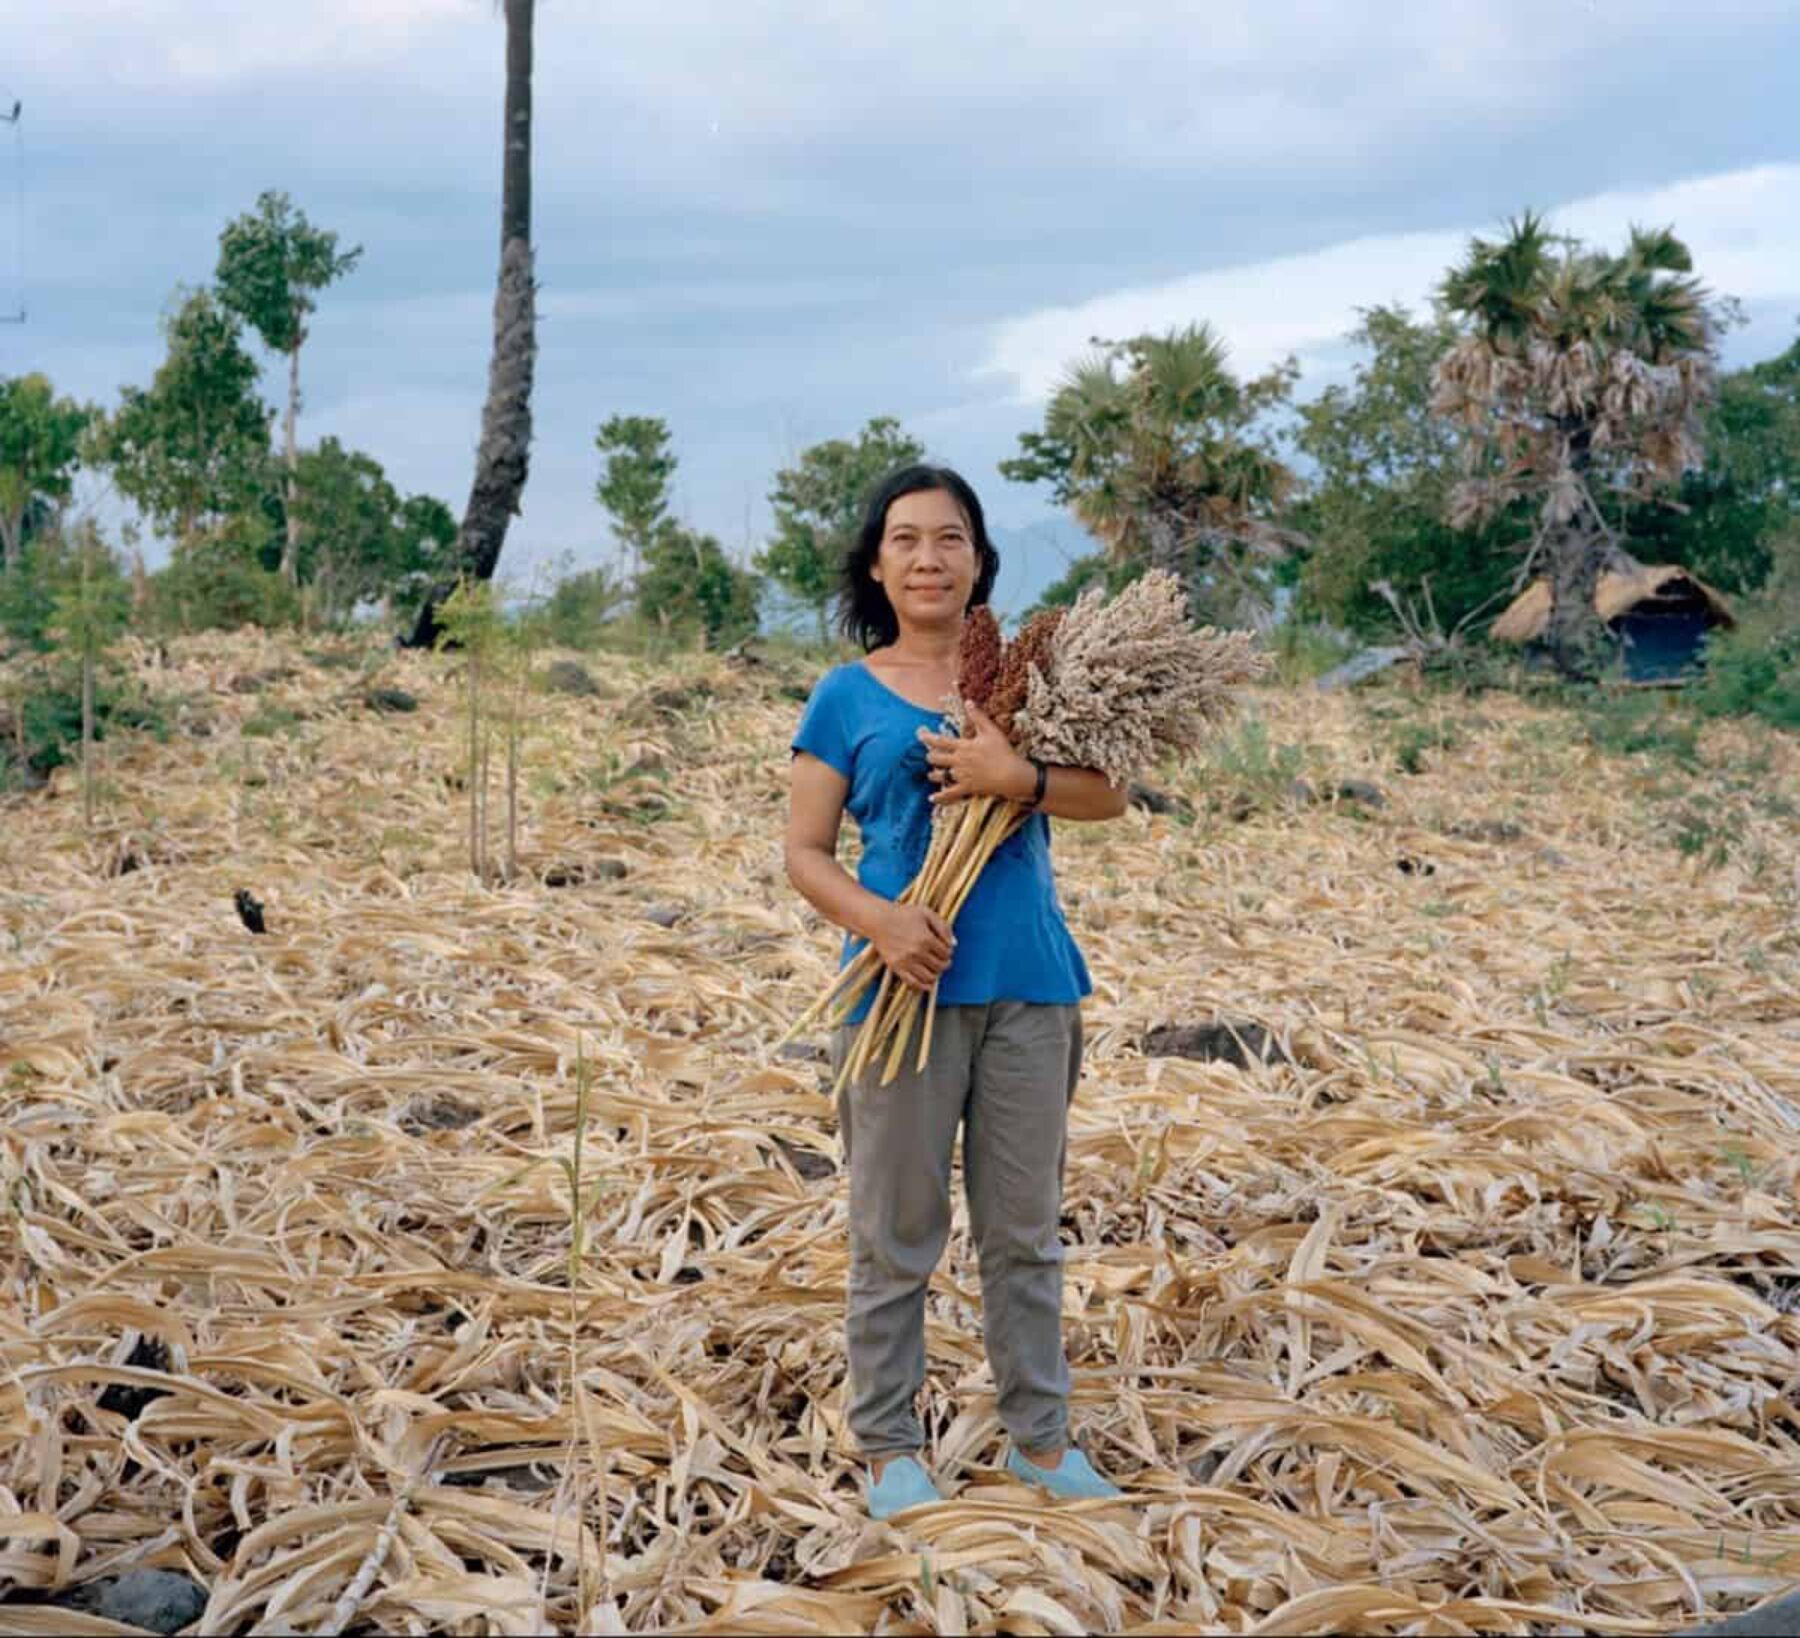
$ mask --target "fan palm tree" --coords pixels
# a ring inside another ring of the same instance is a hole
[[[535,289],[531,240],[531,95],[534,0],[504,0],[506,47],[500,258],[494,313],[494,340],[474,478],[446,575],[421,601],[408,646],[431,647],[441,630],[436,613],[461,579],[491,580],[497,568],[508,524],[518,510],[526,482],[532,425],[530,403],[535,363]]]
[[[1645,498],[1699,463],[1699,410],[1714,388],[1716,361],[1704,289],[1692,274],[1692,255],[1671,229],[1633,229],[1624,252],[1611,255],[1550,234],[1540,218],[1527,211],[1497,244],[1475,239],[1463,264],[1447,273],[1440,291],[1445,308],[1461,322],[1464,332],[1436,367],[1432,407],[1463,427],[1465,476],[1451,495],[1451,521],[1459,526],[1483,521],[1517,501],[1536,506],[1537,525],[1522,576],[1546,561],[1552,601],[1547,640],[1559,668],[1572,677],[1593,674],[1603,644],[1593,601],[1599,575],[1612,563],[1631,564],[1602,506],[1603,499]]]
[[[1255,419],[1290,390],[1292,366],[1241,384],[1227,366],[1225,344],[1210,327],[1200,324],[1120,343],[1096,343],[1094,352],[1070,366],[1046,408],[1043,432],[1022,435],[1023,456],[1000,464],[1003,475],[1022,481],[1052,480],[1057,494],[1118,565],[1166,568],[1184,579],[1196,610],[1222,615],[1263,601],[1254,565],[1283,544],[1271,516],[1293,484],[1289,469],[1250,435]]]

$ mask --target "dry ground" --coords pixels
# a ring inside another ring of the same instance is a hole
[[[245,636],[135,659],[170,705],[173,735],[110,746],[102,830],[84,835],[75,780],[0,807],[0,1515],[0,1631],[123,1630],[37,1601],[148,1563],[192,1574],[210,1593],[206,1632],[649,1630],[1642,1632],[1745,1606],[1800,1581],[1800,942],[1793,845],[1800,765],[1794,742],[1709,727],[1691,767],[1653,733],[1645,751],[1598,750],[1578,718],[1509,700],[1259,693],[1255,728],[1173,783],[1200,811],[1057,830],[1064,905],[1097,977],[1069,1173],[1067,1320],[1081,1437],[1130,1490],[1121,1503],[1046,1510],[1004,1479],[962,1222],[931,1299],[931,1459],[956,1501],[897,1530],[864,1519],[842,1434],[843,1192],[818,1065],[767,1049],[830,972],[835,942],[779,874],[785,745],[801,673],[701,660],[604,670],[602,699],[545,698],[528,744],[522,881],[478,889],[465,868],[458,682],[445,659],[403,656],[381,675],[422,697],[413,716],[368,710],[356,674]],[[1222,1017],[1264,1025],[1280,1048],[1268,1065],[1146,1057],[1146,1030]],[[1295,799],[1291,778],[1375,780],[1386,804]],[[571,1285],[571,1179],[582,1085],[581,1252]],[[265,902],[268,934],[251,936],[232,907],[239,886]]]

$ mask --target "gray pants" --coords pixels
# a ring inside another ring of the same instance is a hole
[[[998,1394],[999,1416],[1016,1445],[1031,1451],[1058,1448],[1067,1440],[1069,1377],[1061,1337],[1062,1249],[1058,1236],[1068,1113],[1081,1067],[1082,1030],[1079,1006],[999,1002],[939,1007],[925,1073],[908,1066],[888,1087],[878,1086],[880,1062],[839,1094],[838,1113],[849,1170],[850,1263],[847,1324],[851,1431],[866,1457],[919,1450],[924,1441],[914,1402],[925,1376],[925,1305],[928,1282],[944,1251],[951,1223],[951,1163],[957,1128],[962,1124],[965,1184],[981,1275],[984,1339]],[[850,1047],[853,1031],[844,1026],[831,1041],[834,1070]]]

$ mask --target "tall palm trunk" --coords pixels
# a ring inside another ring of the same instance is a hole
[[[1558,670],[1571,679],[1590,679],[1602,668],[1606,635],[1595,610],[1596,589],[1608,554],[1609,543],[1588,506],[1580,506],[1571,518],[1554,528],[1549,544],[1549,580],[1552,599],[1545,640]],[[1577,480],[1585,486],[1591,463],[1592,428],[1580,425],[1571,432],[1569,465]]]
[[[532,25],[534,0],[505,0],[506,62],[500,265],[494,311],[494,343],[474,479],[447,576],[429,591],[420,606],[407,646],[431,647],[440,632],[435,610],[452,593],[459,574],[490,581],[496,570],[509,521],[518,512],[527,477],[531,425],[530,400],[535,360],[535,296],[530,239]]]

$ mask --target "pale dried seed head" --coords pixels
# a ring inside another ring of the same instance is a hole
[[[1236,704],[1236,689],[1264,673],[1268,664],[1249,633],[1191,627],[1180,581],[1164,571],[1151,571],[1107,602],[1096,588],[1084,593],[1057,628],[1048,667],[1034,664],[1028,672],[1025,707],[1014,716],[1014,740],[1028,754],[1056,763],[1097,769],[1121,786],[1169,754],[1195,750]]]

